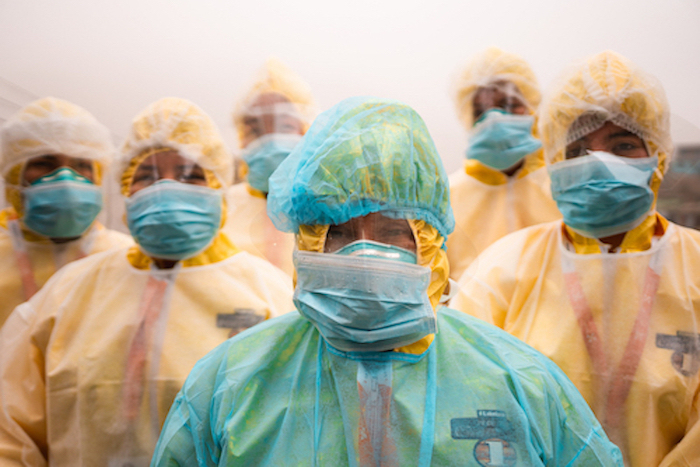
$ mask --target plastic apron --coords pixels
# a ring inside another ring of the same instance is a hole
[[[700,394],[700,287],[697,274],[700,263],[700,233],[671,224],[666,232],[646,251],[608,254],[577,254],[564,247],[561,222],[553,222],[521,231],[505,238],[484,253],[462,279],[458,296],[452,302],[453,307],[490,321],[542,352],[556,363],[580,390],[612,440],[622,448],[628,466],[684,465],[700,462],[700,434],[698,398]]]
[[[291,309],[291,288],[285,275],[267,263],[244,252],[237,253],[221,261],[201,266],[177,267],[170,270],[143,270],[134,268],[127,260],[125,249],[93,256],[65,267],[33,299],[17,308],[1,332],[0,349],[8,358],[0,364],[0,458],[12,458],[18,450],[31,465],[42,465],[48,452],[50,465],[101,465],[119,467],[148,465],[163,422],[173,400],[195,362],[234,333]],[[31,429],[36,420],[44,426],[43,433]]]

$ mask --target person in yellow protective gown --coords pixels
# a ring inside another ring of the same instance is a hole
[[[498,328],[440,305],[450,270],[443,246],[445,237],[454,226],[446,174],[424,122],[413,109],[397,101],[359,97],[347,99],[317,117],[298,149],[289,156],[270,179],[269,214],[279,228],[297,233],[295,311],[237,335],[199,361],[173,404],[154,455],[152,466],[421,466],[436,465],[621,466],[620,452],[607,438],[577,390],[550,360]]]
[[[270,58],[266,63],[258,79],[238,103],[233,115],[233,123],[237,130],[245,164],[246,181],[231,187],[228,194],[229,220],[223,229],[240,249],[266,259],[289,275],[293,274],[292,252],[294,248],[294,236],[280,231],[274,227],[267,214],[268,179],[280,163],[288,156],[304,135],[316,113],[316,106],[308,86],[302,79],[276,59]]]
[[[484,252],[460,280],[460,293],[450,302],[454,308],[480,317],[500,327],[544,353],[563,369],[589,403],[613,442],[621,447],[628,467],[700,465],[700,277],[700,232],[675,225],[655,212],[656,197],[672,151],[669,127],[669,110],[661,84],[617,53],[607,51],[594,56],[565,74],[541,106],[540,129],[551,175],[553,193],[564,219],[531,227],[503,238]]]
[[[541,98],[539,87],[535,76],[529,65],[519,56],[491,47],[474,57],[457,78],[454,92],[456,109],[461,121],[470,133],[464,168],[450,176],[451,199],[457,227],[447,240],[447,252],[451,267],[451,277],[457,280],[479,253],[495,241],[507,234],[528,226],[561,218],[549,190],[549,180],[542,155],[541,144],[533,131],[534,115]]]
[[[9,206],[0,211],[0,327],[15,307],[33,296],[60,267],[81,257],[108,249],[133,244],[129,236],[104,228],[96,219],[102,208],[103,199],[102,182],[114,152],[108,130],[85,110],[64,100],[48,97],[32,102],[9,119],[0,129],[0,171],[4,178]]]
[[[63,268],[31,300],[17,307],[0,332],[0,455],[2,465],[66,466],[87,465],[139,467],[148,465],[161,426],[175,396],[195,362],[234,333],[292,309],[290,278],[267,262],[237,249],[220,229],[225,211],[223,194],[232,174],[232,161],[212,121],[199,108],[185,100],[168,98],[153,103],[137,116],[121,152],[121,189],[126,198],[126,221],[138,245],[94,255]]]

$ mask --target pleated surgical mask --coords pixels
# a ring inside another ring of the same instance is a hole
[[[268,179],[281,163],[293,150],[302,139],[302,135],[294,134],[273,133],[262,136],[253,142],[243,150],[242,156],[248,166],[248,171],[247,180],[250,186],[255,189],[264,193],[268,193],[269,189]]]
[[[22,189],[23,205],[24,212],[22,220],[25,226],[36,233],[51,238],[72,238],[81,236],[92,225],[102,208],[103,202],[100,187],[94,184],[88,179],[69,168],[65,167],[57,170],[36,180],[29,186]]]
[[[505,170],[515,165],[526,156],[541,148],[542,144],[532,134],[532,128],[534,121],[534,117],[530,115],[519,115],[509,114],[500,109],[490,109],[484,113],[475,125],[470,136],[466,154],[468,159],[474,159],[496,170]]]
[[[129,230],[140,247],[151,257],[172,260],[180,260],[189,258],[204,250],[213,240],[220,227],[222,212],[222,193],[208,187],[166,180],[162,180],[137,192],[126,200],[126,213]]]
[[[594,151],[586,155],[554,164],[549,167],[552,195],[563,216],[564,223],[576,232],[591,238],[602,238],[629,231],[641,223],[652,211],[654,194],[649,185],[652,177],[658,166],[658,157],[638,158],[627,158],[600,151]]]
[[[312,322],[330,345],[342,351],[386,351],[411,344],[437,331],[436,317],[427,294],[431,272],[429,268],[397,261],[368,257],[296,251],[294,255],[297,277],[294,301],[300,313]]]

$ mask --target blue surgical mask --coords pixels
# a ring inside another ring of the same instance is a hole
[[[296,251],[294,255],[297,277],[294,301],[300,313],[315,325],[328,344],[342,351],[386,351],[414,343],[437,330],[436,318],[427,294],[431,273],[429,268],[392,260],[301,251]]]
[[[36,180],[29,186],[22,189],[24,216],[22,220],[25,226],[36,233],[51,238],[72,238],[81,236],[92,225],[102,208],[102,193],[99,187],[86,178],[69,168],[61,168]]]
[[[417,264],[417,257],[415,253],[400,247],[369,240],[358,240],[343,247],[333,253],[348,256],[370,257],[398,261],[411,264]]]
[[[587,237],[594,238],[602,238],[629,231],[638,225],[650,214],[655,195],[648,185],[658,165],[658,157],[640,158],[625,158],[604,152],[596,151],[587,155],[557,163],[549,166],[552,195],[563,217],[564,223],[573,230]]]
[[[541,142],[532,136],[532,128],[534,121],[534,116],[509,114],[500,109],[490,109],[483,114],[475,124],[469,139],[466,155],[468,159],[474,159],[496,170],[505,170],[515,165],[526,156],[541,148]]]
[[[253,142],[243,150],[242,156],[248,166],[248,170],[247,181],[251,187],[264,193],[268,193],[269,189],[268,180],[272,174],[281,163],[292,151],[301,140],[303,136],[296,134],[273,133],[262,136]]]
[[[137,192],[126,200],[126,208],[127,224],[132,235],[143,251],[151,257],[172,260],[180,260],[189,258],[204,250],[212,241],[218,232],[222,214],[222,193],[211,188],[167,180],[162,180]]]

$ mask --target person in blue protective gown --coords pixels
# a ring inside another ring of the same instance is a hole
[[[349,98],[318,117],[302,142],[271,176],[267,210],[276,226],[297,236],[295,305],[298,310],[250,329],[225,342],[197,363],[174,402],[159,439],[151,466],[299,465],[418,466],[437,465],[528,466],[551,465],[607,466],[622,465],[619,450],[610,442],[579,393],[555,365],[533,349],[491,325],[439,305],[448,283],[449,266],[443,244],[454,225],[446,174],[423,121],[410,107],[395,101],[372,98]]]

